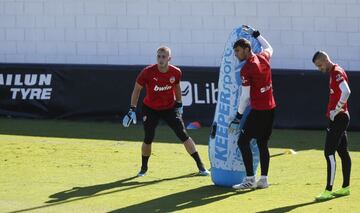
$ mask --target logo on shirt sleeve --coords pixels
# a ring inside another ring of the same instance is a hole
[[[243,76],[241,76],[242,80],[242,84],[247,84],[248,82],[248,80]]]
[[[336,82],[339,82],[345,79],[343,77],[341,74],[337,74],[336,77]]]

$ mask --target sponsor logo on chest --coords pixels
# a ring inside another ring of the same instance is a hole
[[[260,88],[260,93],[264,93],[268,91],[272,88],[272,84],[271,84],[269,85],[268,85],[264,87]]]
[[[173,89],[173,85],[171,85],[172,84],[174,83],[176,79],[175,76],[172,76],[168,79],[163,79],[156,77],[153,78],[155,84],[154,89],[154,91],[159,92],[167,91]],[[162,83],[167,85],[163,86],[165,85],[157,85]],[[169,84],[170,82],[170,85]]]
[[[160,86],[156,85],[155,84],[154,91],[158,92],[171,90],[172,88],[172,86],[168,85],[164,86]]]

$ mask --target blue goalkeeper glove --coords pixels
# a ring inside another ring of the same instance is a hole
[[[177,116],[178,117],[182,117],[183,111],[183,106],[181,102],[175,102],[174,110]]]
[[[229,125],[229,130],[228,128],[229,133],[235,134],[239,129],[240,127],[240,122],[242,117],[242,113],[241,115],[238,111],[236,115],[236,116],[232,122],[231,120],[231,123]]]
[[[260,32],[257,30],[247,25],[242,25],[242,29],[246,32],[251,35],[255,38],[258,38],[256,37],[260,36]]]
[[[122,123],[124,127],[129,127],[131,123],[136,124],[137,119],[136,116],[136,111],[135,113],[136,108],[133,106],[131,106],[128,113],[127,113],[123,119],[123,122]]]

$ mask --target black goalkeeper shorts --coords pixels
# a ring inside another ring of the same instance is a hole
[[[244,131],[243,133],[252,138],[255,138],[259,140],[269,140],[270,137],[272,133],[272,128],[274,119],[275,109],[270,109],[272,110],[251,110],[245,122],[242,130]]]
[[[144,143],[149,144],[151,144],[154,138],[155,134],[155,130],[160,120],[160,119],[164,120],[167,124],[175,133],[178,138],[183,142],[185,142],[189,137],[185,128],[182,118],[177,116],[176,112],[175,112],[174,108],[170,109],[162,110],[154,110],[144,104],[143,103],[142,111],[143,121],[143,125],[145,133]]]

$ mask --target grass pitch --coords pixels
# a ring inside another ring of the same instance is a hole
[[[274,130],[270,143],[271,161],[269,179],[272,185],[268,189],[248,191],[235,191],[231,189],[214,186],[210,177],[195,176],[196,165],[168,127],[160,126],[154,143],[147,176],[139,178],[135,176],[140,166],[140,150],[143,133],[141,125],[125,129],[120,124],[108,123],[27,120],[0,118],[0,212],[175,212],[358,212],[360,208],[360,173],[358,165],[360,164],[360,132],[349,132],[349,147],[352,159],[351,195],[320,203],[314,202],[314,197],[324,189],[326,178],[326,165],[322,149],[325,138],[325,131],[284,130]],[[208,127],[203,129],[188,131],[196,142],[200,155],[208,168],[210,164],[207,156]],[[341,186],[341,161],[337,157],[338,162],[334,190]],[[283,154],[288,147],[297,151],[297,155]]]

